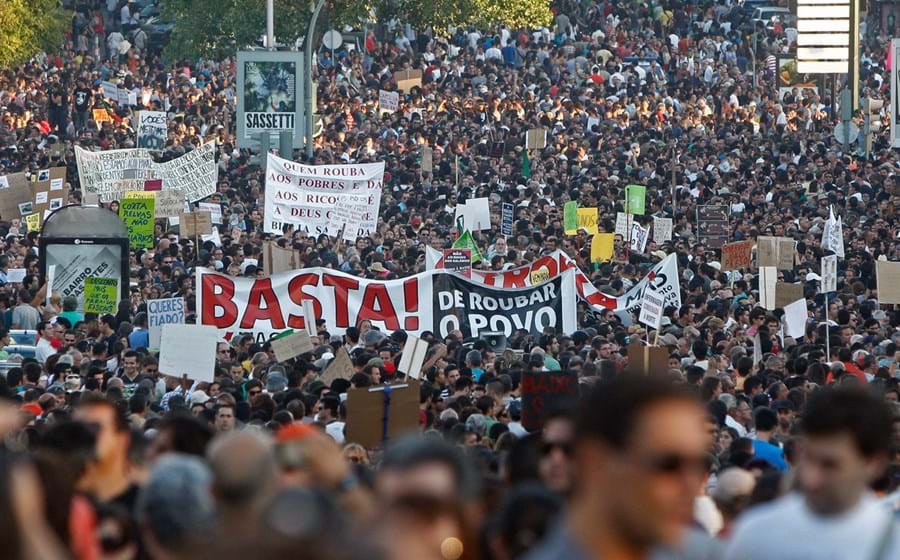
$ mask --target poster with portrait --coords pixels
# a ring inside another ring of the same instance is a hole
[[[285,131],[294,131],[293,145],[299,149],[303,130],[303,69],[302,52],[296,51],[271,52],[266,51],[240,51],[237,56],[237,135],[239,148],[256,148],[258,135],[266,133],[270,134]]]

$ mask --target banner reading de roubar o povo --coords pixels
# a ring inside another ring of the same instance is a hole
[[[75,151],[81,186],[84,193],[96,194],[105,202],[121,198],[127,191],[142,191],[146,180],[161,179],[163,190],[176,189],[181,191],[188,202],[195,202],[213,194],[216,190],[218,171],[215,160],[215,142],[209,142],[171,161],[158,163],[153,160],[149,150],[141,148],[91,152],[76,146]]]
[[[338,334],[366,320],[386,332],[402,329],[416,336],[427,330],[442,338],[454,330],[461,330],[466,338],[475,338],[486,332],[503,332],[508,336],[521,328],[538,337],[549,326],[560,332],[570,333],[577,329],[574,283],[574,272],[561,275],[545,283],[522,289],[495,289],[446,271],[428,271],[408,278],[385,281],[364,279],[329,269],[315,268],[284,272],[265,278],[232,277],[199,267],[197,271],[197,295],[196,306],[199,324],[216,326],[225,339],[244,333],[266,336],[289,329],[305,329],[302,301],[311,301],[317,319],[324,319],[328,332]]]
[[[379,212],[384,172],[384,163],[312,166],[284,159],[268,153],[265,188],[264,233],[282,233],[286,223],[313,235],[325,234],[336,236],[341,229],[345,229],[344,239],[350,237],[346,233],[348,229],[354,232],[353,238],[370,235],[375,230]]]

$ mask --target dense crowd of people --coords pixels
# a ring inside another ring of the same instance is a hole
[[[535,29],[455,29],[448,37],[395,24],[379,25],[358,44],[319,52],[314,76],[323,131],[315,140],[314,164],[386,162],[378,231],[353,243],[293,231],[279,237],[262,234],[265,173],[256,155],[235,148],[235,60],[163,61],[135,6],[124,0],[73,0],[71,29],[61,50],[0,71],[0,174],[67,166],[68,204],[82,203],[74,145],[95,151],[135,147],[135,111],[166,110],[170,125],[162,159],[173,159],[211,140],[217,144],[218,192],[207,200],[222,205],[221,245],[178,237],[178,229],[159,219],[154,249],[131,251],[131,296],[114,315],[83,314],[75,297],[47,296],[38,272],[37,232],[27,233],[21,219],[0,216],[0,344],[8,347],[14,328],[39,331],[35,359],[0,351],[0,360],[15,362],[1,381],[0,548],[8,558],[167,558],[208,557],[589,559],[593,558],[899,558],[900,493],[900,318],[894,305],[879,304],[874,262],[898,259],[897,189],[900,173],[885,130],[876,132],[869,157],[845,151],[832,134],[839,111],[826,87],[781,89],[769,60],[796,47],[780,22],[753,24],[741,3],[667,1],[642,3],[553,1],[553,24]],[[194,319],[193,268],[203,265],[237,277],[262,274],[264,239],[300,250],[301,267],[325,266],[367,278],[394,279],[424,270],[426,247],[446,248],[456,239],[455,206],[477,196],[490,198],[494,228],[473,234],[486,259],[475,267],[503,271],[560,249],[607,295],[621,296],[667,254],[677,254],[683,306],[667,308],[656,340],[669,351],[668,367],[644,377],[626,374],[628,343],[647,334],[637,322],[581,305],[577,332],[554,332],[498,355],[483,341],[431,338],[420,395],[419,433],[370,449],[346,438],[346,391],[395,382],[405,332],[381,332],[367,320],[339,335],[320,322],[312,353],[279,363],[269,345],[246,335],[218,345],[213,383],[162,376],[149,346],[146,300],[181,295]],[[779,280],[802,283],[810,315],[802,338],[781,334],[782,311],[761,308],[757,268],[722,271],[720,254],[697,237],[696,209],[703,204],[728,204],[730,241],[780,235],[797,240],[794,268],[778,271]],[[633,218],[649,228],[655,215],[673,218],[672,241],[651,240],[644,252],[620,252],[609,262],[591,262],[590,235],[563,233],[563,204],[599,209],[599,231],[613,232],[627,184],[647,185],[647,213]],[[549,411],[539,431],[522,427],[521,379],[525,372],[577,371],[580,398]],[[859,78],[862,96],[889,98],[888,33],[874,18],[866,21]],[[837,292],[821,294],[822,234],[831,209],[843,218],[845,257],[839,260]],[[380,111],[379,90],[398,90],[392,74],[401,69],[423,70],[423,84],[401,94],[398,112]],[[354,376],[325,384],[319,377],[342,346],[352,358]],[[113,81],[137,95],[134,107],[105,99],[100,82]],[[514,235],[500,236],[500,203],[515,204]],[[526,151],[526,130],[547,128],[546,147]],[[422,171],[422,147],[433,150],[433,171]],[[95,108],[107,108],[113,122],[94,123]],[[8,282],[7,271],[26,268],[22,282]]]

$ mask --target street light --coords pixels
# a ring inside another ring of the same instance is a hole
[[[326,0],[317,0],[310,19],[305,39],[305,73],[306,87],[304,88],[305,102],[305,119],[306,153],[308,162],[311,162],[313,157],[313,148],[314,120],[313,115],[314,111],[313,102],[313,62],[312,64],[313,41],[316,23],[320,12]]]

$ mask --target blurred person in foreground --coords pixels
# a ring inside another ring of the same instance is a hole
[[[571,560],[665,558],[714,558],[714,543],[687,529],[692,522],[693,503],[704,481],[708,466],[707,453],[710,444],[705,412],[696,396],[684,388],[657,377],[620,376],[593,389],[581,404],[574,441],[575,487],[564,519],[554,532],[526,558],[530,560]]]
[[[891,445],[892,412],[882,400],[856,387],[821,390],[810,398],[802,418],[803,442],[800,447],[797,465],[797,491],[769,504],[750,511],[737,522],[726,558],[735,560],[780,558],[857,559],[885,560],[900,558],[900,530],[897,519],[870,492],[869,485],[886,471]]]

